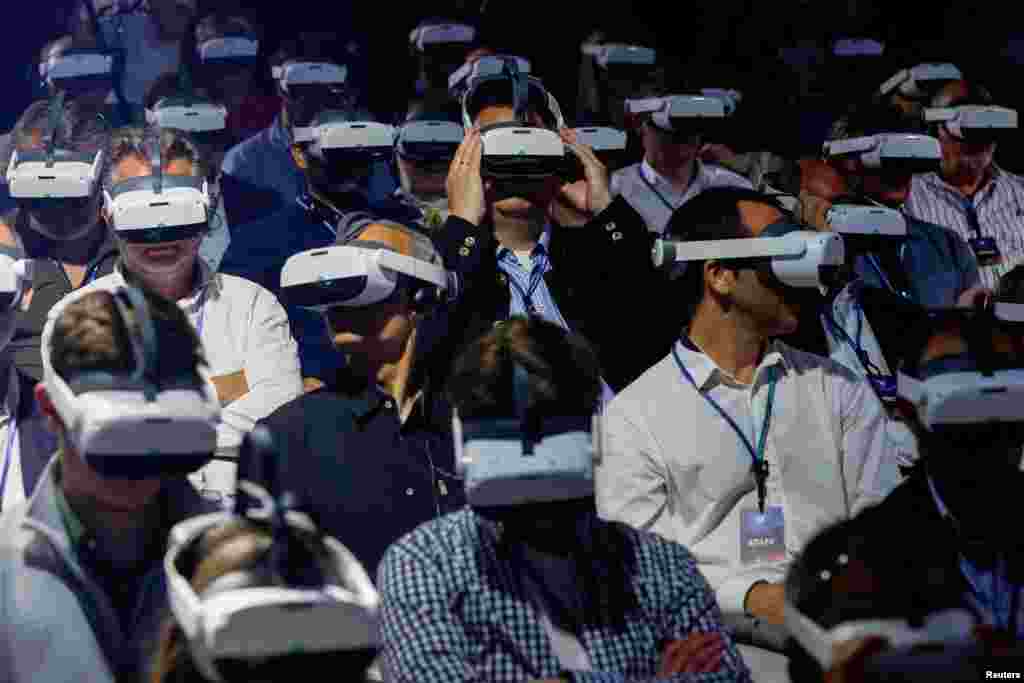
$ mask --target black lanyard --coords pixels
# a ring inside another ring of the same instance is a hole
[[[672,214],[677,210],[646,177],[642,167],[637,171],[642,181],[654,194],[668,209]]]

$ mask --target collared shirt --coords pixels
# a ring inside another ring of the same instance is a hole
[[[31,394],[25,395],[27,389],[34,385],[34,381],[28,380],[11,364],[6,394],[0,408],[0,476],[3,480],[0,502],[0,511],[6,511],[25,501],[35,486],[39,476],[57,445],[57,436],[47,428],[45,419]],[[31,405],[23,405],[23,401]]]
[[[1016,628],[1016,638],[1024,637],[1024,585],[1014,585],[1007,575],[1006,556],[1001,554],[997,563],[991,568],[979,567],[961,553],[960,558],[960,570],[971,588],[964,597],[966,602],[983,618],[985,624],[1001,629]],[[957,521],[943,501],[930,475],[927,480],[930,493],[939,513],[948,523],[956,525]],[[984,591],[985,595],[978,595],[979,590]],[[1016,607],[1016,615],[1011,614]]]
[[[373,572],[388,545],[423,522],[460,507],[465,501],[462,481],[454,476],[454,450],[450,429],[451,412],[428,392],[404,422],[400,421],[394,399],[375,386],[369,386],[342,369],[323,388],[302,395],[261,421],[278,437],[283,482],[315,516],[324,532],[342,539],[369,571]]]
[[[467,508],[423,525],[394,544],[382,562],[377,581],[382,597],[383,660],[386,678],[397,683],[447,683],[451,681],[483,680],[498,683],[565,677],[579,683],[655,681],[664,644],[696,632],[721,633],[726,649],[718,671],[696,677],[702,681],[750,681],[750,675],[721,619],[713,594],[686,548],[645,533],[591,518],[577,557],[578,579],[587,603],[580,632],[574,634],[588,656],[594,671],[564,670],[543,624],[543,616],[523,582],[501,527]],[[696,679],[688,673],[658,680],[683,682]]]
[[[134,12],[121,12],[99,16],[99,22],[107,45],[122,52],[124,60],[121,73],[121,88],[124,98],[131,104],[142,104],[149,88],[160,76],[177,71],[180,54],[180,47],[177,41],[165,42],[161,40],[155,18],[142,8]]]
[[[230,244],[231,236],[223,201],[218,201],[210,223],[210,230],[202,239],[199,250],[200,256],[212,272],[217,272],[224,255]],[[220,194],[219,177],[210,189],[211,194],[219,198]]]
[[[782,582],[790,560],[821,529],[883,499],[898,483],[887,478],[893,469],[884,466],[892,456],[885,442],[885,410],[866,382],[836,363],[775,341],[767,350],[749,387],[738,383],[702,353],[677,344],[676,351],[702,393],[714,399],[750,437],[755,424],[759,434],[766,411],[768,368],[780,368],[764,455],[769,468],[766,505],[783,507],[786,560],[743,564],[740,558],[741,510],[757,510],[756,486],[751,468],[751,455],[728,423],[683,376],[671,353],[618,395],[602,413],[602,459],[596,471],[598,509],[604,518],[621,521],[688,546],[714,588],[724,613],[742,616],[746,593],[756,581]]]
[[[540,317],[570,331],[570,326],[563,316],[548,287],[543,275],[554,268],[549,257],[549,248],[551,236],[551,225],[547,224],[530,254],[531,268],[527,269],[516,253],[501,244],[497,249],[497,264],[508,280],[510,296],[510,316],[528,316],[528,308],[525,295],[529,295],[536,312]],[[602,400],[606,402],[614,398],[614,393],[602,378]]]
[[[651,232],[663,233],[674,211],[705,189],[724,186],[752,189],[751,182],[742,176],[718,165],[695,160],[693,175],[686,189],[682,193],[666,178],[660,174],[645,159],[640,163],[615,171],[612,175],[610,185],[612,196],[623,195],[643,218]]]
[[[221,421],[218,425],[218,453],[223,456],[233,456],[243,437],[258,421],[301,394],[303,390],[297,344],[292,336],[286,312],[273,294],[257,284],[238,277],[213,272],[200,260],[199,278],[193,293],[177,302],[199,333],[211,375],[215,377],[243,372],[250,391],[230,403],[222,405]],[[195,475],[194,481],[201,482],[205,493],[218,494],[226,499],[234,492],[234,466],[215,461]],[[91,288],[112,289],[125,284],[120,265],[116,271],[91,283]]]
[[[15,423],[19,408],[20,390],[17,371],[12,365],[9,371],[9,379],[5,399],[0,407],[0,448],[4,449],[0,453],[0,475],[5,481],[1,492],[0,510],[5,510],[24,501],[27,495],[23,484],[20,453],[21,450],[16,431],[12,431],[12,427]]]
[[[914,175],[905,208],[908,213],[930,223],[951,228],[966,240],[977,238],[968,213],[974,211],[982,236],[995,239],[1003,260],[998,265],[981,267],[981,284],[992,289],[997,285],[999,277],[1024,260],[1024,178],[993,165],[991,179],[970,198],[966,198],[960,191],[948,184],[936,173]]]

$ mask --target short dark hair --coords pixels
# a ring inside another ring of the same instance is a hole
[[[851,105],[844,114],[833,123],[829,135],[829,140],[839,140],[885,133],[922,133],[925,129],[924,124],[916,124],[896,107],[887,101],[876,100],[869,102]]]
[[[517,316],[501,323],[466,348],[456,361],[448,383],[448,396],[462,419],[505,418],[516,415],[512,388],[515,363],[521,364],[528,373],[531,399],[528,409],[532,414],[553,415],[589,415],[597,409],[601,396],[600,369],[596,352],[584,338],[555,324],[536,317]]]
[[[674,211],[665,230],[665,236],[674,240],[693,241],[752,238],[749,226],[743,223],[739,207],[741,201],[761,203],[773,207],[788,216],[786,209],[772,196],[751,189],[728,187],[717,187],[703,191]],[[673,289],[679,303],[686,307],[685,321],[689,323],[704,295],[704,281],[703,274],[705,262],[687,262],[684,274],[677,280]],[[733,261],[737,268],[743,264],[739,261]]]
[[[120,162],[129,157],[137,157],[144,160],[148,163],[150,159],[148,147],[155,135],[159,135],[161,150],[161,160],[165,165],[175,160],[187,160],[193,164],[193,177],[203,178],[208,177],[209,170],[206,156],[197,142],[184,131],[172,128],[146,127],[125,127],[115,131],[110,141],[110,154],[102,180],[103,189],[109,191],[113,184],[113,177]]]
[[[1024,303],[1024,264],[1020,264],[1001,276],[997,285],[996,300],[1005,303]]]
[[[964,80],[951,82],[934,95],[931,101],[931,107],[952,107],[968,105],[990,106],[996,103],[990,91],[985,87],[975,82]],[[954,85],[965,87],[966,92],[950,94]]]
[[[135,369],[134,357],[131,352],[131,338],[125,322],[121,316],[110,292],[98,290],[69,303],[59,312],[50,341],[50,362],[55,372],[62,377],[69,378],[79,373],[93,371],[130,372]],[[130,283],[142,292],[157,332],[159,348],[156,372],[159,377],[179,376],[184,372],[194,372],[205,363],[201,343],[191,323],[175,302],[164,298],[137,282]]]
[[[145,94],[144,105],[147,109],[152,109],[157,103],[166,98],[180,97],[185,95],[182,85],[181,77],[176,73],[164,73],[153,82]],[[193,88],[193,95],[207,99],[214,99],[209,91],[204,87],[197,85]]]

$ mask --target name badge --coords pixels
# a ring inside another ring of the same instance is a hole
[[[747,564],[781,561],[786,558],[783,510],[781,506],[767,506],[763,515],[755,508],[741,510],[740,550],[741,562]]]
[[[1002,258],[994,237],[976,237],[968,240],[968,243],[975,255],[980,266],[991,266],[1000,263]]]

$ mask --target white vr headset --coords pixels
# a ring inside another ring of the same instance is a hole
[[[826,222],[832,232],[848,237],[862,236],[881,237],[906,238],[907,234],[906,219],[901,211],[881,206],[872,206],[848,204],[833,204],[826,213]]]
[[[252,37],[240,36],[226,36],[215,38],[205,41],[197,46],[197,52],[200,59],[203,63],[214,62],[249,62],[255,59],[259,54],[259,41]]]
[[[148,124],[166,128],[173,128],[193,133],[202,133],[222,131],[226,129],[228,112],[226,107],[212,102],[198,99],[166,98],[161,100],[151,109],[146,109],[146,119]]]
[[[973,134],[988,134],[1016,130],[1018,126],[1018,112],[1013,109],[997,106],[964,105],[950,108],[928,108],[924,110],[924,120],[928,123],[941,123],[951,135],[961,139],[968,138]]]
[[[382,159],[390,156],[394,148],[396,137],[396,129],[391,125],[369,121],[356,121],[332,120],[316,126],[304,127],[296,127],[292,129],[293,139],[296,143],[311,143],[311,150],[325,154],[352,155],[374,159]]]
[[[886,640],[892,648],[899,649],[921,646],[938,646],[970,643],[973,638],[974,618],[964,610],[950,610],[931,614],[920,629],[914,629],[904,620],[862,620],[846,622],[827,631],[788,602],[784,606],[785,625],[790,634],[824,671],[829,671],[836,662],[836,649],[840,644],[870,637],[880,637]]]
[[[39,74],[47,83],[52,84],[63,81],[82,79],[94,79],[112,76],[114,67],[113,56],[104,53],[83,51],[54,56],[39,64]]]
[[[654,49],[636,45],[617,43],[598,44],[594,43],[586,43],[581,46],[581,50],[584,55],[591,56],[599,66],[606,69],[610,66],[620,66],[624,65],[637,66],[652,66],[656,64],[657,53]]]
[[[66,306],[97,290],[80,289],[67,296],[49,312],[41,337],[41,350],[46,390],[65,427],[71,444],[95,472],[107,478],[143,479],[194,472],[211,460],[217,447],[216,425],[221,412],[216,390],[205,369],[186,368],[174,377],[155,377],[159,348],[156,324],[140,291],[130,287],[116,287],[111,293],[128,330],[134,367],[130,372],[87,372],[66,378],[58,374],[51,363],[52,340],[56,324]]]
[[[879,90],[880,94],[884,96],[889,94],[898,89],[899,93],[907,98],[918,99],[929,96],[945,83],[962,79],[962,73],[956,66],[950,63],[921,63],[909,69],[903,69],[882,84]]]
[[[818,288],[823,291],[835,285],[845,263],[845,249],[843,238],[837,234],[793,229],[779,236],[765,236],[750,238],[694,241],[656,240],[652,249],[652,259],[656,268],[667,270],[673,280],[683,274],[678,264],[695,261],[747,259],[770,259],[771,272],[783,285],[796,288]]]
[[[425,304],[429,301],[442,301],[451,290],[449,273],[441,266],[385,249],[347,245],[304,251],[289,257],[281,272],[281,297],[291,305],[323,312],[333,307],[364,307],[385,301],[396,291],[400,279],[410,279],[416,291],[413,298]]]
[[[535,432],[524,415],[528,401],[528,377],[524,368],[517,363],[513,372],[518,417],[505,419],[483,419],[462,422],[456,410],[452,419],[456,472],[463,479],[467,501],[473,507],[509,506],[570,500],[594,496],[594,468],[600,461],[600,417],[546,417],[538,421]]]
[[[464,128],[458,124],[450,121],[430,120],[408,121],[398,128],[395,137],[395,149],[403,157],[417,161],[451,161],[464,137]]]
[[[281,66],[275,66],[272,70],[272,75],[285,93],[289,93],[297,86],[309,86],[313,85],[328,86],[343,86],[347,83],[348,71],[347,66],[326,62],[297,62]]]
[[[510,55],[491,55],[480,57],[464,64],[451,74],[448,82],[449,92],[453,97],[460,99],[473,80],[483,75],[490,75],[496,68],[500,70],[500,62],[507,59],[515,60],[519,72],[527,74],[531,73],[531,64],[529,60],[522,57]]]
[[[409,39],[411,45],[421,52],[431,46],[457,44],[470,44],[476,39],[476,29],[472,26],[459,23],[438,23],[422,25],[410,32]]]
[[[734,114],[743,98],[742,93],[736,89],[713,88],[705,88],[701,90],[701,95],[708,97],[716,97],[720,99],[724,102],[726,110],[726,115],[730,115]]]
[[[164,176],[158,140],[153,142],[152,175],[129,178],[104,191],[104,203],[118,238],[130,243],[156,243],[176,241],[197,237],[207,229],[211,203],[207,180],[203,178],[177,175]]]
[[[670,95],[672,96],[627,100],[625,101],[626,114],[649,114],[649,120],[655,127],[668,132],[689,132],[693,130],[693,124],[710,120],[722,121],[730,114],[731,107],[724,98],[716,96],[694,95]]]
[[[217,664],[218,660],[254,660],[293,654],[297,643],[305,654],[354,650],[376,650],[379,646],[379,595],[365,570],[349,550],[332,537],[323,536],[333,577],[322,587],[251,587],[246,585],[247,572],[235,572],[219,578],[201,596],[197,594],[183,572],[191,551],[208,531],[238,519],[230,513],[216,513],[195,517],[177,524],[171,531],[164,569],[167,580],[170,608],[188,641],[193,660],[206,679],[223,683]],[[284,514],[288,525],[304,533],[315,534],[315,527],[306,515],[290,511]],[[249,511],[249,518],[270,517],[271,512]],[[239,482],[240,488],[249,482]]]
[[[19,250],[12,247],[0,246],[0,311],[12,311],[18,309],[25,294],[31,288],[33,272],[33,260],[23,258]]]
[[[102,168],[103,150],[98,150],[92,155],[81,154],[65,150],[54,150],[52,155],[45,151],[21,151],[14,149],[11,154],[6,176],[10,196],[15,199],[87,198],[92,196]]]
[[[575,133],[577,142],[590,148],[597,153],[609,153],[626,151],[627,145],[627,134],[623,131],[609,127],[583,127],[572,129]]]
[[[936,170],[941,160],[941,149],[939,141],[935,138],[927,135],[896,133],[886,133],[867,136],[827,141],[823,146],[824,153],[830,157],[856,155],[866,168],[877,169],[892,164],[908,165],[926,170]]]

